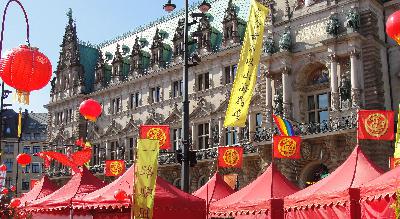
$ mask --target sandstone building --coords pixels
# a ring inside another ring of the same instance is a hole
[[[212,7],[207,15],[190,28],[190,38],[193,43],[189,48],[192,54],[196,54],[202,59],[198,65],[189,69],[189,83],[191,148],[196,151],[198,164],[191,169],[191,189],[194,190],[206,182],[216,170],[217,145],[242,145],[246,154],[242,169],[220,169],[223,174],[237,173],[240,188],[255,179],[271,161],[271,138],[276,131],[272,121],[272,113],[280,114],[292,121],[297,134],[303,137],[300,160],[275,160],[284,175],[301,187],[305,187],[308,182],[318,180],[319,172],[327,169],[330,173],[344,161],[356,145],[356,109],[397,109],[397,104],[400,100],[399,83],[400,76],[399,47],[385,35],[385,20],[392,12],[399,9],[400,1],[356,0],[262,0],[271,10],[264,34],[264,46],[256,87],[252,101],[246,127],[233,129],[222,127],[245,29],[250,4],[250,0],[209,0]],[[105,159],[125,159],[128,166],[132,164],[139,124],[168,124],[171,128],[171,140],[174,150],[161,152],[159,160],[161,176],[178,186],[180,182],[180,165],[176,163],[173,151],[179,147],[181,131],[183,12],[177,12],[111,40],[95,46],[79,41],[74,20],[70,11],[55,76],[52,81],[51,99],[48,105],[48,137],[52,149],[65,152],[79,136],[86,136],[93,144],[92,171],[102,173]],[[389,142],[360,141],[360,145],[367,155],[381,167],[387,169],[388,158],[393,151],[392,146]],[[103,105],[103,113],[96,123],[87,123],[78,113],[79,104],[86,98],[97,99]],[[53,166],[49,172],[56,179],[62,180],[69,172],[61,166]],[[197,4],[191,9],[196,12]]]

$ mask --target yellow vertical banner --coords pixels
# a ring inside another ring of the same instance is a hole
[[[135,170],[135,178],[134,209],[134,219],[153,219],[153,211],[155,191],[157,174],[158,165],[159,145],[159,141],[151,139],[138,139],[137,146],[137,156]]]
[[[228,107],[226,113],[224,124],[224,127],[244,127],[257,77],[257,72],[261,54],[262,48],[264,28],[266,17],[269,12],[268,8],[255,0],[252,0],[250,12],[242,47],[236,75],[232,89]]]
[[[399,108],[397,124],[396,138],[395,145],[394,158],[400,158],[400,141],[399,143],[400,139],[400,105],[399,103]]]
[[[22,129],[22,114],[21,109],[18,114],[18,127],[17,134],[18,138],[21,137]]]

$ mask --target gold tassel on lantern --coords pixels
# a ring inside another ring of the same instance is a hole
[[[29,98],[30,92],[28,92],[17,90],[16,93],[16,98],[19,103],[22,103],[26,105],[29,105]]]

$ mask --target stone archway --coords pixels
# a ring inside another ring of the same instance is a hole
[[[320,180],[324,177],[324,175],[329,173],[329,170],[327,166],[319,160],[317,160],[311,162],[304,166],[304,167],[300,174],[299,181],[299,187],[301,188],[305,188]]]

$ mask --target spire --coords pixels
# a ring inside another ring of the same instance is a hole
[[[79,63],[79,57],[78,40],[76,30],[76,25],[72,17],[72,9],[70,8],[66,14],[68,18],[68,22],[65,28],[65,32],[61,46],[60,59],[58,64],[57,71],[61,70],[67,67],[80,64]]]

